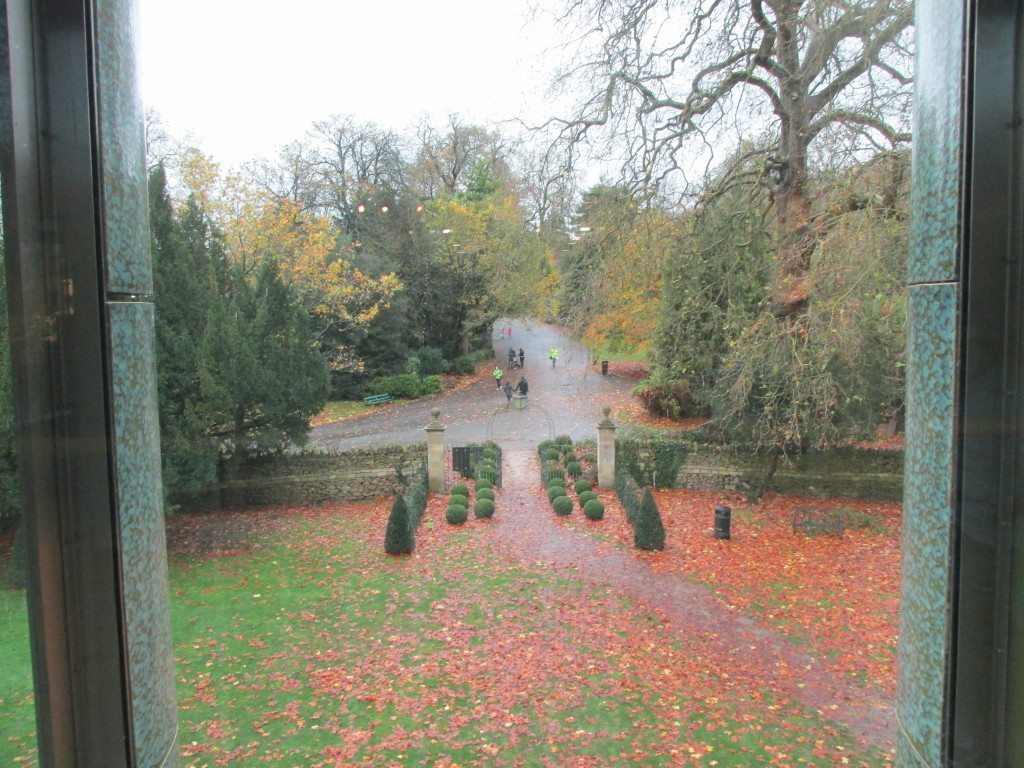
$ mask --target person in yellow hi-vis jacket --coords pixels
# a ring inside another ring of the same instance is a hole
[[[549,352],[549,357],[551,360],[553,369],[555,367],[558,357],[558,351],[556,347],[552,347]]]
[[[496,389],[501,390],[501,384],[504,373],[500,368],[501,367],[496,367],[492,374],[496,382]]]

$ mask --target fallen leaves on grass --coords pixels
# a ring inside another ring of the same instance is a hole
[[[902,505],[892,502],[767,494],[760,504],[752,505],[718,492],[665,489],[654,492],[667,532],[665,552],[634,554],[648,561],[654,570],[676,572],[710,587],[731,608],[754,615],[760,621],[781,631],[811,652],[827,656],[831,668],[881,687],[891,695],[895,690],[899,600]],[[809,506],[822,510],[844,508],[876,521],[876,529],[847,529],[843,537],[810,536],[792,531],[793,509]],[[597,491],[606,508],[606,522],[600,529],[623,547],[632,547],[632,532],[615,494],[609,491]],[[724,502],[732,505],[732,540],[713,539],[714,506]]]

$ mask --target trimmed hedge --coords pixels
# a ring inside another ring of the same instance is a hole
[[[494,501],[490,499],[480,498],[474,503],[474,513],[477,518],[492,518],[495,510]]]
[[[482,490],[489,490],[493,489],[493,485],[490,481],[486,480],[476,480],[475,485],[476,489],[478,492]]]
[[[416,478],[413,483],[409,486],[405,495],[405,500],[408,510],[410,528],[414,530],[418,527],[426,508],[428,491],[428,478],[426,461],[423,461],[417,473]]]
[[[580,505],[585,505],[588,501],[598,499],[597,495],[592,491],[584,491],[578,495]]]
[[[454,373],[462,375],[472,374],[476,372],[477,366],[477,362],[470,356],[461,356],[452,361],[452,369]]]
[[[584,503],[583,508],[585,514],[588,519],[595,520],[599,520],[603,518],[605,510],[603,503],[600,500],[596,499],[591,499]]]
[[[592,491],[592,487],[590,483],[586,480],[579,480],[573,485],[574,489],[577,494],[582,493],[588,491]]]
[[[469,489],[467,485],[463,484],[456,484],[452,486],[450,491],[450,495],[454,496],[456,495],[464,497],[468,499],[469,495]]]
[[[548,494],[549,501],[553,503],[557,497],[561,497],[566,495],[565,488],[560,486],[551,486],[548,490]]]
[[[469,516],[466,507],[457,506],[449,506],[446,513],[446,519],[448,523],[455,525],[464,524]]]
[[[555,512],[558,515],[563,516],[571,514],[573,507],[573,502],[571,498],[567,496],[559,496],[553,500],[552,504]]]
[[[478,499],[488,499],[494,501],[495,496],[494,491],[490,488],[477,488],[476,497]]]
[[[583,473],[582,466],[576,462],[571,462],[566,464],[566,471],[569,476],[575,479],[580,478]]]
[[[556,436],[553,442],[561,446],[564,445],[572,446],[573,442],[571,437],[563,434],[563,435]]]
[[[413,399],[440,393],[443,388],[443,381],[440,375],[419,376],[413,373],[405,373],[379,377],[371,380],[363,388],[362,393],[364,397],[384,393],[388,394],[393,398]]]

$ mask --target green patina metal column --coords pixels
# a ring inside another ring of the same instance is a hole
[[[898,726],[898,764],[910,768],[937,768],[945,764],[948,722],[946,703],[950,668],[953,537],[955,497],[957,358],[957,317],[960,306],[961,182],[965,56],[965,10],[960,0],[918,0],[916,12],[917,40],[912,207],[908,280],[908,338],[907,401],[902,588],[897,706]]]
[[[177,764],[176,703],[168,608],[168,590],[156,379],[154,316],[143,105],[138,82],[136,58],[137,17],[136,0],[95,0],[95,41],[99,140],[102,239],[106,266],[106,309],[109,325],[114,427],[114,470],[120,526],[121,564],[132,726],[136,766],[159,766]]]

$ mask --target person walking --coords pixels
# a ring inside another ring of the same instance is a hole
[[[506,395],[507,401],[507,408],[510,407],[512,397],[514,391],[513,387],[509,381],[504,384],[503,390]]]
[[[556,347],[552,347],[549,352],[549,357],[551,360],[553,369],[555,367],[558,357],[558,351]]]
[[[525,405],[525,399],[528,393],[529,387],[527,382],[525,378],[521,376],[516,386],[516,391],[523,397]]]
[[[516,357],[516,353],[514,347],[510,347],[508,354],[508,364],[510,369],[515,366]]]
[[[502,379],[505,373],[499,368],[501,367],[496,367],[492,374],[496,382],[496,389],[500,390],[502,385]]]
[[[522,348],[520,348],[519,351],[518,355],[519,359],[519,367],[522,369],[524,366],[524,352]]]

